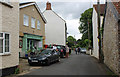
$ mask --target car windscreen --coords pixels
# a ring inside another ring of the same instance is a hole
[[[51,50],[44,50],[39,53],[41,55],[48,54],[52,52]]]
[[[86,50],[86,48],[81,48],[81,50]]]

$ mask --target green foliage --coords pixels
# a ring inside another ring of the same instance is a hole
[[[89,45],[89,41],[91,44],[91,40],[85,39],[84,42],[87,49],[88,49]]]
[[[18,67],[15,69],[15,74],[19,74],[19,70],[20,71]]]
[[[32,50],[28,50],[27,53],[33,52],[32,51]]]
[[[76,41],[76,39],[74,37],[70,36],[67,38],[67,43],[69,47],[73,47],[75,45]]]
[[[92,27],[92,16],[93,8],[91,8],[85,11],[85,12],[81,14],[80,22],[80,26],[78,28],[80,32],[80,33],[84,34],[82,36],[81,42],[84,44],[80,45],[86,47],[87,45],[86,41],[88,41],[85,39],[88,39],[88,22],[89,24],[89,30],[90,34],[89,32],[90,36],[91,43],[90,43],[92,47],[93,44],[93,40]]]

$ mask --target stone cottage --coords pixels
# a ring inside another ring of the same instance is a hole
[[[111,70],[117,74],[120,74],[120,8],[119,10],[120,6],[120,1],[118,2],[108,2],[107,5],[107,9],[105,19],[104,29],[103,42],[103,48],[104,58],[104,62]]]

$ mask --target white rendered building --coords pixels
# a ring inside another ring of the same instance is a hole
[[[48,45],[53,44],[60,45],[64,45],[65,47],[66,43],[67,33],[66,21],[64,20],[54,12],[51,8],[51,3],[47,2],[46,7],[46,9],[43,14],[45,18],[47,21],[47,23],[45,27],[45,44]]]

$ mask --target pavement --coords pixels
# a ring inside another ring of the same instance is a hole
[[[36,68],[39,67],[41,68],[31,70],[31,71],[19,77],[30,75],[107,75],[107,71],[102,67],[104,66],[100,66],[102,65],[98,62],[98,60],[90,56],[91,55],[81,54],[77,55],[73,52],[70,56],[69,58],[62,58],[60,62],[52,64],[49,66],[35,66]]]

